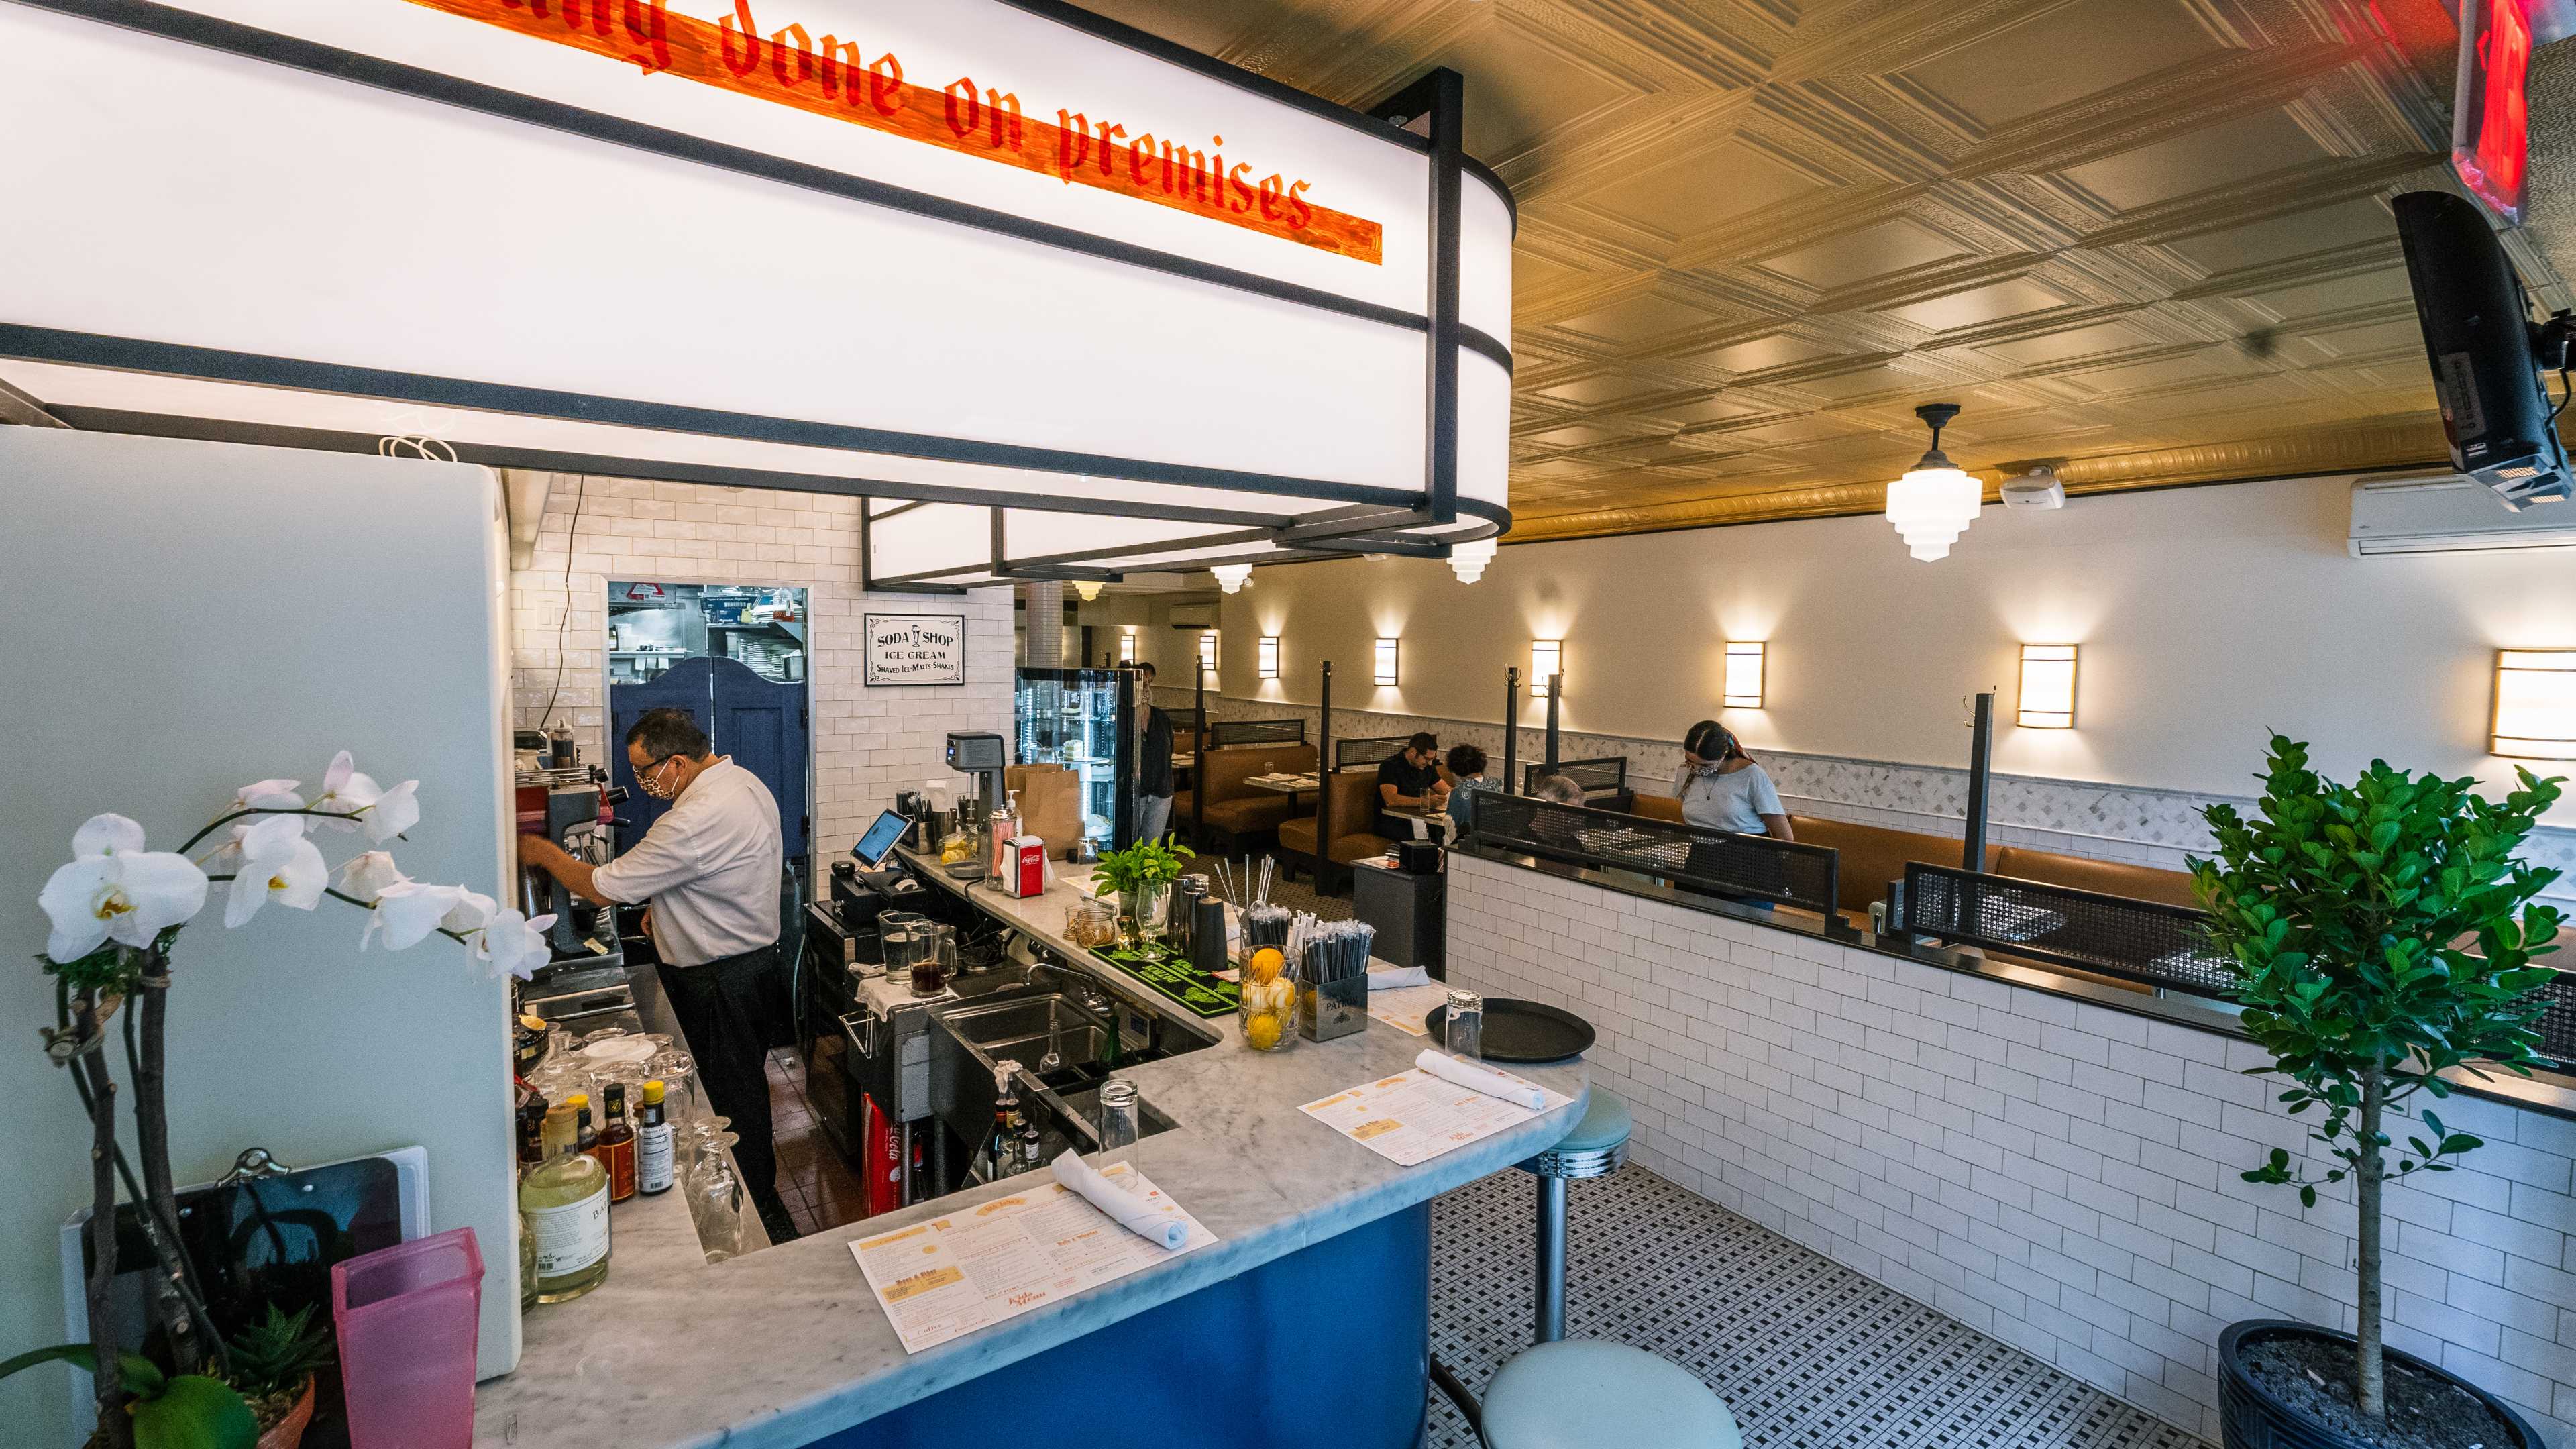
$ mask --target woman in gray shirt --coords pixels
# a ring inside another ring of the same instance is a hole
[[[1693,723],[1683,740],[1683,769],[1678,791],[1685,823],[1743,834],[1762,834],[1781,840],[1795,839],[1785,808],[1768,774],[1745,753],[1734,733],[1712,719]]]

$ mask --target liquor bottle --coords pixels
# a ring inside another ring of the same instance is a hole
[[[997,1182],[1017,1173],[1019,1106],[1010,1065],[1005,1063],[995,1068],[996,1101],[994,1126],[978,1159],[987,1182]]]
[[[1034,1171],[1044,1165],[1042,1136],[1032,1113],[1022,1111],[1017,1143],[1017,1171]]]
[[[523,1178],[519,1194],[521,1213],[530,1223],[537,1252],[536,1275],[538,1303],[564,1302],[589,1292],[608,1277],[610,1249],[608,1172],[595,1158],[580,1149],[580,1138],[586,1131],[586,1109],[575,1105],[583,1099],[577,1094],[549,1111],[544,1120],[543,1161]]]
[[[532,1097],[517,1119],[519,1172],[522,1181],[544,1159],[543,1132],[545,1106],[543,1097]],[[530,1218],[523,1210],[518,1216],[517,1248],[522,1313],[537,1306],[539,1289],[537,1248]]]
[[[669,1121],[665,1103],[666,1085],[658,1079],[644,1082],[637,1134],[636,1190],[643,1195],[656,1195],[673,1186],[675,1162],[674,1130]]]
[[[598,1156],[610,1175],[612,1203],[629,1200],[637,1192],[637,1167],[636,1134],[626,1117],[625,1090],[623,1084],[613,1083],[604,1088],[607,1121],[598,1136]]]

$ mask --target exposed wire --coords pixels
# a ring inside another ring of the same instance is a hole
[[[557,668],[547,704],[538,727],[543,730],[551,723],[564,675],[566,633],[573,601],[572,580],[574,553],[577,546],[577,529],[586,492],[587,475],[579,475],[575,504],[566,538],[566,561],[563,574],[563,599],[555,645],[557,656]]]
[[[2548,424],[2554,427],[2560,415],[2566,411],[2571,397],[2576,397],[2576,383],[2571,383],[2570,371],[2576,371],[2576,363],[2558,369],[2562,387],[2562,395],[2555,407],[2551,411],[2548,418]]]

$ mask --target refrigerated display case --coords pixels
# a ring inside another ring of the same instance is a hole
[[[1095,849],[1122,848],[1132,842],[1135,826],[1135,758],[1140,739],[1141,690],[1134,670],[1073,670],[1024,668],[1018,671],[1015,702],[1016,760],[1022,764],[1057,764],[1076,771],[1081,783],[1084,835]]]

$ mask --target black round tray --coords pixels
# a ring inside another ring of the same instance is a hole
[[[1581,1017],[1545,1004],[1521,999],[1488,997],[1484,1000],[1480,1055],[1486,1060],[1501,1063],[1544,1065],[1570,1060],[1588,1050],[1597,1038],[1593,1027]],[[1424,1018],[1432,1044],[1445,1042],[1446,1003],[1432,1009]]]

